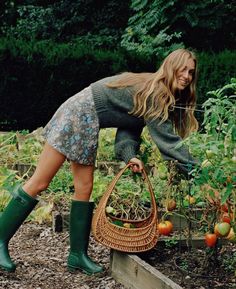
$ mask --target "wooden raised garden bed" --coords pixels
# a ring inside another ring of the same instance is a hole
[[[140,258],[136,255],[127,254],[112,250],[111,254],[111,258],[110,267],[112,277],[116,280],[122,284],[127,288],[132,289],[177,289],[184,289],[174,282],[159,271],[154,268]]]
[[[136,255],[111,250],[111,257],[110,266],[111,276],[127,288],[132,289],[204,289],[230,289],[236,288],[236,277],[233,272],[229,272],[221,266],[223,259],[228,260],[228,266],[232,266],[234,257],[236,253],[236,248],[231,243],[219,242],[217,251],[221,253],[217,258],[213,250],[208,261],[205,265],[206,257],[206,247],[202,238],[193,238],[191,243],[194,248],[186,248],[186,240],[180,240],[177,245],[170,248],[165,247],[164,240],[159,240],[155,248],[147,252]],[[202,270],[205,266],[206,269]],[[220,246],[224,243],[224,246]]]

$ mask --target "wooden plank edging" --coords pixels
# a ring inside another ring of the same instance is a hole
[[[128,254],[112,250],[111,253],[111,260],[110,264],[111,276],[116,280],[122,284],[129,289],[184,289],[174,282],[162,273],[141,259],[136,255]]]

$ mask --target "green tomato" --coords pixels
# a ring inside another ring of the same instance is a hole
[[[220,235],[224,237],[225,235],[226,237],[229,233],[231,228],[230,224],[229,224],[226,222],[221,222],[223,223],[218,223],[217,226],[218,231]]]
[[[201,165],[202,168],[205,168],[211,166],[211,162],[210,161],[206,159],[206,160],[203,161]]]
[[[161,172],[158,174],[160,179],[162,180],[166,180],[167,178],[167,173]]]
[[[206,149],[206,155],[208,159],[210,159],[214,156],[214,152],[212,150],[208,149],[207,151]]]

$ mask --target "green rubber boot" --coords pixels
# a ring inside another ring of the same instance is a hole
[[[38,202],[38,201],[29,195],[20,187],[18,187],[9,203],[2,213],[0,217],[0,268],[1,268],[9,272],[15,272],[16,266],[9,256],[8,245],[9,241],[33,209]]]
[[[68,259],[68,269],[71,273],[77,270],[81,270],[88,275],[96,274],[103,271],[103,268],[95,263],[88,257],[87,252],[89,242],[89,238],[92,218],[94,206],[94,202],[78,201],[72,200],[71,210],[70,215],[70,251]]]

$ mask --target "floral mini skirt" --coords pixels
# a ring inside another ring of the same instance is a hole
[[[98,145],[99,123],[93,99],[91,87],[88,87],[71,97],[62,104],[48,123],[44,129],[43,135],[48,143],[59,152],[66,156],[67,159],[80,164],[88,165],[92,165],[95,163]]]

